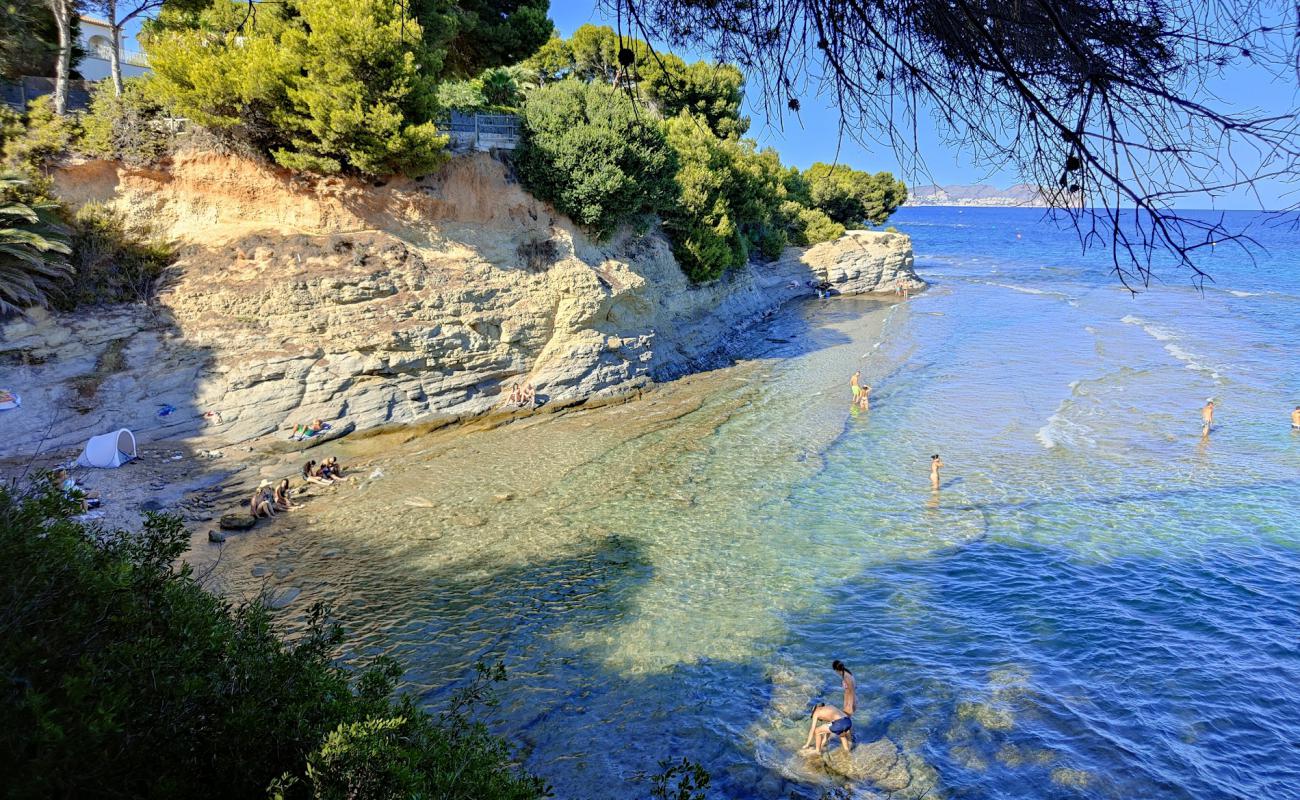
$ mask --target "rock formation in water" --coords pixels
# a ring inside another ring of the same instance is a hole
[[[22,421],[10,413],[1,419],[0,456],[70,446],[101,430],[127,426],[151,439],[189,439],[224,444],[289,433],[294,424],[316,418],[351,421],[358,428],[483,414],[499,406],[514,382],[531,382],[540,401],[563,405],[610,398],[715,362],[738,331],[823,281],[842,294],[918,288],[909,239],[901,234],[857,231],[699,287],[687,283],[660,232],[624,233],[605,243],[593,242],[564,217],[514,184],[505,165],[484,154],[454,159],[437,177],[375,185],[343,178],[310,179],[229,156],[196,153],[178,156],[166,170],[133,170],[112,162],[93,161],[66,167],[56,178],[57,192],[70,203],[105,202],[178,240],[182,256],[154,304],[15,319],[0,327],[0,384],[23,393]]]

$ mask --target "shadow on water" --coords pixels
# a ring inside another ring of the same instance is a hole
[[[870,568],[848,580],[820,588],[815,610],[787,620],[784,639],[762,643],[747,660],[706,659],[651,669],[609,658],[641,592],[656,579],[657,568],[635,538],[613,535],[542,563],[489,571],[488,579],[429,568],[370,588],[365,605],[341,603],[342,616],[362,645],[355,658],[390,652],[407,663],[407,689],[437,707],[478,659],[505,661],[511,674],[490,727],[512,741],[529,767],[552,781],[560,797],[644,797],[641,773],[654,774],[661,759],[689,757],[709,768],[719,797],[814,797],[841,780],[803,768],[793,754],[802,741],[808,705],[820,698],[839,702],[838,682],[826,665],[837,656],[853,667],[859,686],[858,743],[885,737],[938,775],[937,796],[1009,798],[1179,798],[1284,796],[1300,777],[1297,763],[1279,757],[1300,740],[1299,711],[1289,689],[1300,679],[1300,648],[1282,633],[1300,607],[1300,559],[1290,550],[1263,545],[1205,553],[1201,560],[1136,557],[1082,564],[1069,550],[986,541]],[[398,631],[386,626],[395,618],[406,621]]]

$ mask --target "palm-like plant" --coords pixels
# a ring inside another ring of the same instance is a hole
[[[74,271],[67,258],[71,251],[65,229],[52,216],[57,206],[52,202],[25,199],[27,183],[21,176],[11,173],[0,173],[0,318],[20,312],[25,308],[48,305],[51,293],[57,290],[59,284],[71,278]]]

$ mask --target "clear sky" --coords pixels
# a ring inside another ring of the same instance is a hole
[[[1022,181],[1012,171],[992,172],[973,164],[963,153],[943,143],[931,129],[918,130],[919,151],[928,174],[904,175],[898,156],[888,146],[877,146],[868,150],[846,136],[841,142],[837,136],[838,115],[826,98],[802,98],[799,119],[787,114],[783,120],[767,120],[761,107],[756,108],[749,97],[746,104],[752,123],[749,134],[765,146],[775,147],[784,162],[805,168],[815,161],[834,161],[838,146],[840,162],[867,171],[887,170],[906,178],[909,184],[929,183],[950,184],[988,183],[1003,187]],[[1280,82],[1263,69],[1239,68],[1215,85],[1215,94],[1237,110],[1261,108],[1280,113],[1293,112],[1297,105],[1296,82]],[[596,9],[593,0],[551,0],[551,16],[561,36],[567,36],[584,23],[614,25],[613,20]],[[1260,186],[1262,203],[1272,210],[1300,202],[1300,186],[1272,182]],[[1216,199],[1190,198],[1179,206],[1198,208],[1259,208],[1259,201],[1241,192]],[[678,52],[690,61],[705,56],[699,53]]]

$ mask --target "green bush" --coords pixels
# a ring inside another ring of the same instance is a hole
[[[515,162],[523,185],[536,196],[546,200],[601,239],[610,235],[618,226],[665,210],[673,200],[675,162],[659,128],[634,106],[626,94],[600,83],[586,84],[570,79],[539,88],[530,95],[522,114],[523,141]]]
[[[11,138],[7,136],[4,145],[5,162],[10,167],[32,177],[47,177],[55,164],[73,150],[81,135],[80,114],[70,114],[61,116],[54,113],[52,96],[46,95],[29,102],[25,118],[25,129]]]
[[[91,203],[80,208],[73,217],[71,225],[72,266],[74,271],[70,284],[56,305],[65,310],[84,305],[108,304],[122,302],[147,302],[152,296],[162,275],[174,260],[173,248],[148,228],[132,228],[126,224],[123,215],[106,205]]]
[[[165,110],[148,93],[147,78],[136,77],[124,80],[124,92],[119,96],[109,80],[101,81],[94,86],[90,107],[81,121],[83,134],[78,148],[84,153],[102,158],[119,160],[130,166],[138,167],[155,164],[170,153],[173,143],[173,136],[165,121]]]
[[[866,224],[881,225],[907,198],[906,184],[886,171],[871,174],[842,165],[830,165],[818,161],[802,174],[808,188],[808,204],[823,211],[834,221],[847,226],[860,226]]]
[[[66,257],[70,251],[66,229],[56,219],[57,206],[46,199],[26,181],[15,173],[0,173],[0,318],[33,306],[47,306],[57,297],[62,285],[73,273]]]
[[[54,490],[22,497],[0,486],[0,671],[5,677],[0,693],[0,768],[7,796],[16,799],[58,797],[265,798],[269,787],[281,798],[542,797],[545,785],[512,767],[504,746],[456,707],[436,719],[392,693],[399,670],[387,660],[356,676],[334,660],[343,635],[320,606],[310,610],[305,632],[290,641],[278,635],[268,609],[257,603],[236,606],[202,589],[188,566],[178,561],[190,539],[176,518],[150,514],[139,533],[106,533],[73,520],[71,504]]]
[[[688,277],[697,283],[715,279],[729,270],[745,265],[754,250],[768,260],[777,258],[788,242],[786,221],[780,212],[786,197],[784,171],[774,150],[757,151],[752,141],[733,137],[717,138],[704,119],[684,111],[664,124],[666,137],[681,167],[675,177],[679,196],[665,214],[665,228],[673,242],[675,255]]]
[[[788,200],[781,205],[781,213],[786,222],[789,240],[792,245],[807,246],[826,241],[833,241],[844,234],[846,227],[833,221],[822,210],[809,208],[796,201]]]

